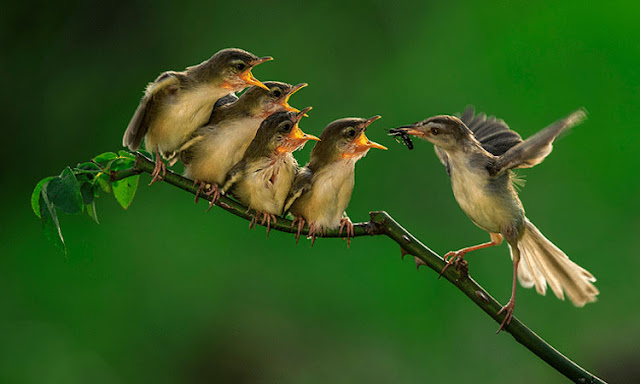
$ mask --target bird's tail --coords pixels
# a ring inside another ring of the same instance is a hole
[[[546,295],[547,283],[558,299],[564,300],[565,292],[575,306],[582,307],[587,303],[595,301],[599,291],[592,283],[597,280],[592,274],[569,259],[567,255],[544,236],[529,220],[525,218],[525,228],[523,236],[518,242],[518,248],[521,258],[518,270],[518,279],[521,285],[527,288],[535,286],[538,293],[542,295]]]

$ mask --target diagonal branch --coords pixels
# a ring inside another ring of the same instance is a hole
[[[425,265],[438,273],[442,270],[446,263],[442,258],[422,243],[384,211],[370,212],[370,221],[354,224],[355,236],[376,235],[385,235],[400,245],[403,256],[407,254],[413,255],[417,266]],[[605,382],[584,369],[559,352],[536,334],[515,317],[504,330],[509,333],[520,343],[559,372],[576,383],[593,384],[601,384]],[[468,275],[465,264],[458,268],[450,268],[442,275],[499,324],[503,321],[504,315],[498,315],[501,305],[485,290]],[[152,173],[154,168],[154,162],[137,152],[134,168],[111,172],[110,177],[112,181],[120,180],[124,178],[142,173]],[[230,213],[248,220],[253,219],[246,207],[232,199],[223,195],[216,204]],[[195,195],[197,190],[192,181],[168,170],[164,181]],[[282,232],[295,233],[296,229],[291,226],[292,222],[284,218],[279,218],[277,224],[272,224],[271,228]],[[331,230],[318,237],[341,237],[336,230]],[[309,229],[307,225],[302,229],[302,234],[308,234]],[[207,196],[202,196],[203,199],[211,199]]]

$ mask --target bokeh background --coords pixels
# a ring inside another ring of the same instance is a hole
[[[426,142],[410,152],[386,136],[386,129],[438,114],[459,112],[468,104],[500,117],[526,137],[582,105],[589,111],[589,120],[556,143],[554,152],[541,166],[522,172],[528,182],[520,194],[531,220],[568,255],[597,276],[600,301],[582,308],[520,288],[516,315],[559,350],[610,382],[639,382],[640,331],[638,234],[640,230],[638,155],[640,147],[640,35],[637,2],[614,2],[588,6],[583,2],[417,2],[403,4],[385,1],[301,3],[296,1],[110,2],[69,1],[64,4],[13,2],[0,15],[3,130],[4,134],[0,226],[0,383],[199,383],[203,382],[326,383],[412,383],[416,382],[561,383],[565,379],[505,334],[495,335],[497,324],[431,270],[416,271],[412,260],[401,261],[398,245],[384,238],[357,238],[348,251],[343,240],[319,240],[312,250],[306,240],[296,246],[292,236],[274,231],[267,241],[263,228],[249,231],[247,222],[217,209],[205,214],[206,204],[194,205],[192,196],[161,182],[148,188],[145,175],[132,206],[124,212],[109,194],[98,200],[99,226],[85,216],[60,216],[69,252],[66,259],[47,242],[28,204],[35,182],[99,153],[120,148],[122,134],[147,84],[161,72],[198,63],[222,48],[234,46],[277,58],[253,71],[259,79],[311,84],[292,99],[292,105],[315,107],[301,127],[317,135],[330,120],[347,116],[384,116],[370,128],[369,137],[390,147],[389,152],[373,151],[357,165],[355,193],[348,211],[354,221],[367,220],[369,210],[386,210],[439,254],[489,239],[464,216],[453,198],[446,173]],[[509,297],[511,268],[506,245],[469,256],[471,274],[503,303]],[[296,154],[301,163],[308,161],[309,147]]]

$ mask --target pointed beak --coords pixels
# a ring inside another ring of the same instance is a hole
[[[390,134],[393,135],[403,134],[417,136],[421,137],[425,136],[425,132],[417,128],[415,128],[415,124],[404,126],[398,128],[392,129],[389,130]]]
[[[354,142],[357,148],[362,150],[366,149],[375,148],[385,150],[389,149],[388,148],[380,144],[371,141],[367,138],[365,134],[365,130],[363,129],[361,134],[356,138]],[[364,122],[364,127],[365,129],[372,123],[382,117],[380,115],[376,115],[371,117]]]
[[[320,141],[320,138],[313,135],[304,133],[299,127],[298,124],[300,120],[312,107],[308,107],[298,113],[294,118],[294,126],[289,133],[285,136],[283,144],[276,148],[276,151],[280,153],[291,152],[295,151],[303,145],[309,140],[316,141]]]
[[[251,69],[258,65],[267,61],[273,60],[273,58],[269,56],[254,60],[250,63],[250,67],[239,75],[240,79],[241,79],[246,83],[253,86],[257,86],[269,91],[269,88],[253,76]]]
[[[367,149],[374,148],[385,150],[389,149],[388,148],[382,145],[375,142],[369,140],[366,136],[364,131],[362,131],[362,133],[356,138],[354,143],[358,149],[363,150]]]
[[[296,108],[292,107],[288,104],[288,102],[291,96],[299,90],[309,85],[306,83],[301,83],[292,87],[290,91],[286,96],[281,104],[283,108],[287,111],[291,112],[295,112],[297,113],[301,111]],[[308,117],[306,114],[303,116]]]

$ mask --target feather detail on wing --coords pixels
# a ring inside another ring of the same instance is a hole
[[[123,137],[123,146],[127,147],[132,150],[136,150],[140,148],[141,143],[149,128],[151,120],[152,111],[158,98],[164,97],[168,94],[174,94],[180,87],[180,73],[170,71],[162,74],[153,82],[148,85],[144,95],[139,105],[130,121]]]
[[[508,170],[518,168],[530,168],[540,163],[551,153],[553,141],[564,131],[581,122],[586,118],[586,112],[582,109],[574,112],[564,119],[559,120],[520,143],[512,147],[496,159],[495,163],[491,166],[489,170],[491,174],[496,175]]]
[[[495,156],[500,156],[512,147],[519,144],[523,141],[519,134],[511,129],[504,121],[493,116],[488,117],[483,113],[474,116],[475,111],[473,107],[467,107],[462,115],[461,119],[465,124],[473,133],[474,137],[478,140],[484,149]]]
[[[294,180],[290,191],[285,201],[284,209],[283,210],[283,214],[287,213],[295,201],[305,192],[309,190],[312,184],[313,172],[307,167],[302,167],[304,168],[299,168]]]

